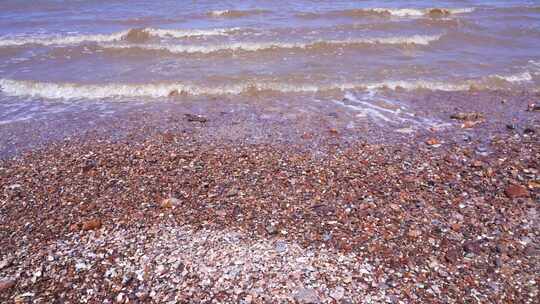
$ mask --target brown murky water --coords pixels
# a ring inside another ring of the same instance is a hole
[[[19,126],[71,126],[73,133],[83,125],[92,130],[92,122],[114,120],[129,111],[162,111],[174,113],[191,110],[210,115],[214,112],[241,113],[249,109],[258,120],[289,121],[320,128],[326,125],[314,117],[332,117],[328,128],[338,127],[344,130],[388,128],[404,133],[446,128],[451,125],[444,116],[431,110],[428,102],[418,102],[419,97],[448,92],[457,96],[470,93],[464,102],[474,107],[476,93],[495,97],[494,91],[505,91],[517,100],[524,94],[530,97],[524,103],[536,100],[540,82],[540,8],[534,1],[418,1],[414,3],[365,1],[303,1],[273,3],[252,0],[231,2],[199,1],[193,3],[132,1],[107,2],[35,1],[31,4],[18,1],[3,1],[0,5],[0,127],[5,130]],[[429,102],[442,103],[456,102],[451,97]],[[433,109],[453,108],[452,104],[432,105]],[[490,107],[485,97],[480,105]]]

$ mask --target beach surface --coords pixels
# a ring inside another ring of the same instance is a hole
[[[29,2],[6,0],[0,2],[0,303],[538,303],[539,294],[540,250],[540,8],[535,1],[384,1],[321,1],[269,2],[254,0],[180,2],[176,1],[70,1],[40,0]]]
[[[5,301],[49,302],[224,303],[296,302],[300,303],[467,302],[510,302],[533,303],[538,296],[539,246],[539,169],[538,112],[527,110],[529,95],[510,98],[499,92],[498,97],[475,94],[478,106],[492,111],[476,112],[472,106],[449,114],[440,109],[431,108],[432,115],[446,118],[450,126],[418,133],[396,132],[393,126],[380,127],[376,137],[333,126],[293,123],[245,118],[264,114],[246,111],[239,114],[203,116],[177,107],[178,113],[167,111],[166,115],[130,112],[127,119],[101,126],[103,131],[80,132],[61,140],[51,140],[8,157],[0,164],[1,216],[0,300]],[[30,132],[30,127],[12,126],[11,131]],[[329,121],[339,114],[314,117]],[[453,98],[473,98],[470,92]],[[122,125],[125,132],[110,132]],[[482,100],[493,103],[491,107],[481,104]]]

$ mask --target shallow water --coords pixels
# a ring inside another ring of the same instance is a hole
[[[278,104],[285,99],[303,99],[306,103],[328,101],[339,107],[352,108],[341,101],[344,96],[358,96],[362,100],[384,96],[385,92],[403,88],[405,94],[419,90],[459,91],[472,89],[487,90],[497,89],[539,91],[540,77],[540,4],[535,1],[417,1],[410,3],[399,1],[299,1],[278,3],[263,1],[197,1],[181,3],[174,1],[116,1],[110,4],[99,1],[8,1],[0,2],[0,123],[47,116],[47,112],[72,111],[71,103],[88,102],[88,106],[103,109],[103,103],[175,100],[179,102],[192,98],[234,98],[236,102],[250,103],[255,98]],[[362,107],[367,116],[376,108],[356,103],[354,107]]]

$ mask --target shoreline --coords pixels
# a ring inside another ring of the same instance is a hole
[[[101,129],[83,127],[62,140],[47,135],[41,146],[28,145],[16,154],[5,153],[0,168],[0,301],[106,301],[119,303],[208,302],[260,303],[270,301],[306,303],[413,302],[512,302],[533,303],[538,294],[539,246],[540,151],[537,113],[524,111],[531,94],[507,96],[482,93],[476,96],[439,93],[410,102],[407,107],[419,115],[429,115],[451,125],[443,129],[420,129],[413,133],[394,132],[400,126],[367,124],[360,129],[347,129],[346,112],[333,111],[300,115],[282,110],[269,117],[268,105],[254,104],[241,110],[207,104],[164,104],[122,112],[115,121],[107,117],[90,122]],[[42,130],[37,121],[2,128],[2,133],[16,137]],[[432,105],[432,101],[445,97],[456,103]],[[84,116],[75,116],[75,127]],[[51,120],[52,125],[67,121]]]
[[[522,134],[526,129],[537,130],[540,123],[537,113],[526,111],[528,104],[540,98],[540,93],[497,91],[432,92],[422,91],[401,95],[405,92],[393,91],[386,98],[390,100],[404,100],[397,103],[379,103],[380,98],[374,98],[374,104],[356,104],[344,97],[306,104],[303,96],[285,100],[256,95],[248,100],[230,98],[185,100],[181,98],[158,102],[117,103],[113,102],[79,102],[72,105],[50,100],[33,105],[37,107],[54,108],[66,106],[74,109],[9,123],[0,124],[0,159],[8,159],[23,153],[68,140],[80,141],[97,140],[140,140],[164,132],[187,134],[202,144],[269,144],[303,146],[307,151],[326,146],[331,143],[348,146],[358,142],[377,144],[419,144],[432,137],[448,142],[463,142],[465,137],[471,140],[485,140],[494,135],[518,133]],[[462,112],[480,112],[485,117],[478,125],[464,126],[464,121],[452,119],[452,115]],[[194,117],[201,116],[204,121],[190,119],[189,115]],[[368,107],[366,113],[359,110]]]

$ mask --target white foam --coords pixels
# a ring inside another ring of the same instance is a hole
[[[61,45],[69,45],[80,44],[85,42],[100,43],[109,43],[121,41],[129,32],[129,30],[107,34],[83,35],[72,35],[62,36],[58,35],[48,36],[30,36],[10,37],[8,36],[0,37],[0,47],[11,46],[19,46],[29,44],[36,44],[48,46]],[[185,38],[197,36],[212,36],[225,35],[239,31],[241,28],[234,28],[195,29],[170,29],[148,28],[142,29],[142,31],[159,38]]]
[[[158,50],[167,51],[173,53],[201,53],[205,54],[223,51],[257,51],[273,49],[293,49],[295,48],[306,49],[319,46],[330,45],[348,45],[371,44],[404,44],[427,45],[440,39],[442,35],[414,35],[412,36],[404,36],[354,39],[344,40],[322,40],[310,42],[293,42],[289,43],[285,42],[238,42],[225,44],[203,45],[189,45],[143,44],[102,44],[101,46],[105,48],[116,49],[135,48],[147,50]]]
[[[226,28],[204,29],[192,29],[188,30],[172,29],[164,29],[148,28],[144,30],[151,35],[163,38],[184,38],[198,36],[216,36],[225,35],[239,31],[241,29],[237,27],[233,28]]]
[[[523,73],[508,75],[494,75],[495,78],[501,79],[509,82],[516,83],[524,82],[528,82],[532,81],[532,75],[528,72],[523,72]]]
[[[402,17],[417,17],[429,15],[435,8],[420,9],[402,8],[401,9],[395,8],[373,8],[372,11],[379,13],[387,13],[393,16]],[[450,13],[451,14],[461,14],[473,12],[475,8],[453,8],[449,9],[445,8],[442,8],[441,11]]]
[[[215,10],[210,12],[210,15],[215,16],[222,16],[229,13],[231,11],[227,10]]]
[[[372,90],[385,89],[389,89],[393,90],[398,89],[410,90],[425,89],[429,90],[450,91],[462,91],[469,90],[471,86],[470,82],[461,84],[431,81],[416,80],[414,81],[387,81],[369,84],[365,88]]]
[[[412,133],[414,128],[431,127],[442,128],[450,125],[435,118],[425,117],[418,117],[415,113],[408,110],[406,106],[400,104],[399,102],[379,96],[376,96],[376,91],[369,91],[366,93],[358,96],[350,92],[346,92],[344,101],[339,101],[335,100],[334,102],[342,106],[350,109],[358,113],[357,117],[368,117],[374,122],[379,125],[384,124],[399,125],[404,124],[413,127],[406,131],[403,129],[396,131],[404,133]],[[381,102],[387,106],[376,104]]]
[[[49,46],[52,45],[64,45],[79,44],[85,42],[112,42],[117,41],[123,39],[121,38],[129,32],[127,31],[110,34],[82,35],[62,36],[57,35],[53,36],[19,37],[10,38],[8,37],[0,37],[0,46],[19,46],[27,44],[36,44]]]
[[[415,9],[399,9],[379,8],[375,8],[371,10],[378,13],[388,13],[394,16],[404,17],[409,16],[423,16],[424,14],[423,10]]]
[[[260,14],[265,12],[267,11],[259,9],[255,9],[253,10],[215,10],[210,12],[209,15],[213,17],[239,17],[243,16]]]
[[[270,91],[285,93],[314,93],[334,90],[343,91],[356,89],[361,90],[370,90],[393,89],[401,88],[405,90],[411,90],[422,89],[452,91],[468,90],[471,86],[467,84],[460,85],[418,80],[414,81],[390,81],[370,83],[333,83],[321,85],[313,84],[295,84],[275,82],[244,82],[226,85],[205,86],[183,83],[109,84],[83,84],[43,82],[4,79],[0,79],[0,93],[10,96],[27,96],[51,99],[90,99],[146,97],[155,98],[166,97],[175,91],[180,94],[195,95],[237,95],[251,92]]]

